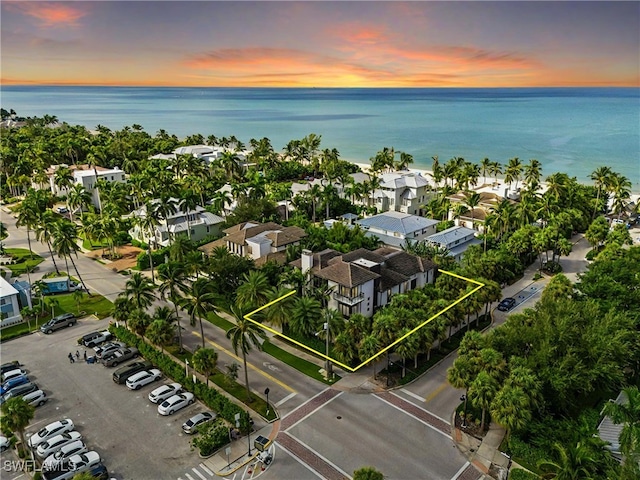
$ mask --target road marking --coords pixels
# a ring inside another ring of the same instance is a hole
[[[316,471],[309,465],[303,462],[303,460],[298,457],[291,452],[288,451],[285,447],[280,444],[279,444],[276,439],[276,442],[280,448],[292,458],[306,468],[312,473],[322,480],[325,480],[325,477],[324,477]]]
[[[449,439],[451,438],[449,434],[446,433],[431,425],[423,420],[408,412],[388,401],[382,398],[375,394],[374,397],[396,409],[405,414],[412,417],[425,425],[433,430]]]
[[[410,391],[405,389],[401,389],[401,391],[412,397],[417,399],[426,403],[428,400],[426,399],[432,399],[428,397],[424,400],[418,395]],[[425,410],[426,412],[442,421],[450,426],[450,422],[440,417],[432,412],[428,410]],[[447,384],[444,384],[436,390],[439,394],[439,391],[443,389],[441,388],[447,386]]]
[[[194,478],[190,475],[188,474],[190,473],[185,473],[185,477],[186,476],[188,480],[194,480]]]
[[[275,404],[276,407],[279,407],[286,402],[298,394],[295,392],[293,392],[288,395]]]
[[[286,390],[292,393],[296,391],[291,387],[260,369],[249,362],[247,362],[247,366],[254,370],[266,378],[280,386]],[[222,346],[212,341],[207,339],[206,341],[221,351],[222,351],[236,360],[243,363],[243,360],[232,352],[228,350]],[[200,334],[194,331],[193,334],[200,338],[202,338]]]
[[[471,463],[467,461],[454,475],[451,480],[456,480],[470,464]]]
[[[425,397],[424,402],[426,403],[432,400],[440,393],[445,389],[448,387],[448,383],[444,382],[439,387],[434,390],[428,395]]]
[[[211,476],[215,475],[214,474],[211,470],[206,467],[207,466],[202,463],[199,464],[199,465],[201,469],[202,469],[208,474]]]
[[[336,470],[343,474],[345,477],[350,478],[350,475],[335,464],[322,455],[317,451],[306,444],[296,437],[292,436],[295,440],[307,449],[312,452],[317,456],[327,463],[327,464],[331,466]]]
[[[205,476],[202,474],[194,467],[193,469],[192,467],[192,471],[197,475],[203,480],[207,480]]]
[[[307,414],[305,415],[285,430],[285,432],[287,432],[301,422],[310,416],[317,411],[325,406],[332,401],[341,396],[344,392],[345,391],[342,391],[330,399],[323,403]],[[324,389],[327,390],[329,389]],[[322,393],[325,391],[321,392]],[[309,402],[304,402],[307,403]]]

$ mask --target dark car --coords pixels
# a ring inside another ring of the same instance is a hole
[[[147,361],[137,361],[119,368],[113,373],[112,378],[115,383],[120,384],[124,384],[128,378],[137,373],[141,371],[146,370],[152,367],[151,362]]]
[[[19,369],[21,366],[20,362],[16,360],[13,361],[5,363],[0,366],[0,375],[2,375],[7,372],[17,369]]]
[[[100,464],[93,466],[90,470],[86,471],[87,474],[94,478],[101,480],[107,480],[109,477],[108,472],[105,466],[101,463]]]
[[[53,318],[41,326],[40,329],[44,334],[49,334],[58,329],[66,327],[75,325],[77,320],[73,313],[67,313],[60,315]]]
[[[516,302],[517,301],[513,298],[510,297],[503,299],[499,304],[497,308],[501,311],[505,311],[504,312],[508,311],[515,306]]]
[[[25,383],[27,384],[20,385],[10,390],[6,393],[0,397],[0,405],[2,404],[11,398],[17,397],[21,397],[28,394],[33,392],[39,390],[38,384],[30,383]]]
[[[14,388],[18,387],[18,386],[26,384],[30,382],[28,376],[24,375],[19,375],[21,376],[11,378],[3,383],[0,389],[0,394],[4,395],[5,394]]]

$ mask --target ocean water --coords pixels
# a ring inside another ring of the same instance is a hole
[[[247,144],[251,138],[268,137],[276,150],[280,150],[291,140],[313,133],[322,136],[322,148],[338,148],[342,159],[365,163],[385,146],[412,154],[415,168],[430,168],[434,155],[443,162],[456,155],[477,162],[486,157],[504,164],[512,157],[519,157],[524,163],[533,158],[542,162],[544,176],[562,170],[586,183],[590,173],[604,164],[629,178],[636,192],[640,191],[640,89],[632,88],[388,89],[331,89],[107,87],[45,86],[1,86],[1,106],[24,116],[56,115],[61,121],[93,128],[100,123],[114,130],[137,123],[153,136],[160,128],[181,137],[197,133],[220,136],[234,135]]]

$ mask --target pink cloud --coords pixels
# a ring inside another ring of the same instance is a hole
[[[66,4],[55,2],[6,2],[6,7],[12,11],[17,12],[37,20],[40,26],[45,27],[70,26],[78,26],[80,19],[87,15],[87,11],[82,10],[75,5]]]

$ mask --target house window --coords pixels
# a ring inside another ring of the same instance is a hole
[[[411,290],[415,289],[417,286],[417,279],[413,279],[411,282],[411,287],[410,285]]]
[[[114,181],[114,176],[111,176],[111,181]]]
[[[339,294],[346,297],[352,298],[356,297],[359,293],[357,287],[351,287],[351,288],[344,286],[340,286],[339,290]]]
[[[208,225],[206,228],[206,232],[209,233],[210,233],[210,228]]]

